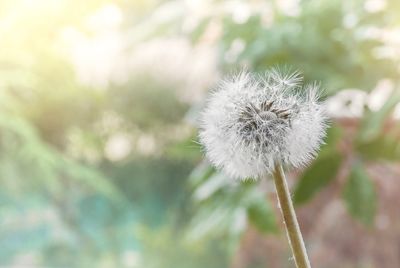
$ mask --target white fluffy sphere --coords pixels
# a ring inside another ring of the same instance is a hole
[[[317,84],[302,86],[302,77],[297,73],[285,73],[275,69],[266,72],[264,76],[257,76],[245,72],[221,82],[219,87],[211,94],[201,118],[200,141],[205,148],[206,154],[212,163],[232,177],[244,179],[249,178],[257,178],[272,172],[277,161],[289,166],[299,167],[306,164],[314,158],[321,144],[326,132],[326,117],[323,107],[318,101],[318,94],[319,88]]]

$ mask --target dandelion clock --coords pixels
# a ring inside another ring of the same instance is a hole
[[[215,166],[233,178],[246,179],[255,179],[273,175],[278,197],[294,259],[298,268],[311,267],[306,252],[283,171],[284,167],[299,167],[307,165],[316,155],[326,133],[326,117],[323,107],[319,101],[319,87],[316,83],[303,86],[301,75],[296,72],[286,72],[276,69],[271,69],[263,75],[256,75],[246,72],[231,77],[221,82],[218,88],[211,93],[201,118],[200,141],[205,149],[206,155]]]

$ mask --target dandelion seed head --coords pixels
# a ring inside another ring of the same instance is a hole
[[[314,158],[323,140],[327,126],[325,111],[319,100],[319,85],[315,83],[310,85],[302,86],[302,76],[296,72],[285,72],[277,69],[273,69],[260,76],[244,72],[222,81],[217,89],[212,92],[201,118],[200,141],[203,145],[207,156],[214,165],[233,177],[238,178],[257,178],[267,173],[271,173],[277,161],[289,166],[298,167],[306,165]]]

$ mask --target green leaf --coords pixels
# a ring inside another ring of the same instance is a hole
[[[364,168],[361,164],[357,164],[353,166],[353,167],[347,182],[344,188],[343,193],[343,197],[346,203],[349,212],[353,216],[362,222],[367,225],[372,225],[376,211],[376,203],[377,199],[376,194],[373,183],[366,172]]]
[[[356,149],[359,153],[363,159],[370,160],[400,161],[400,145],[397,138],[386,134],[365,143],[360,143],[356,145]]]
[[[270,204],[266,198],[260,199],[256,202],[254,202],[248,207],[247,211],[249,220],[256,228],[264,233],[277,232],[278,230],[278,226],[277,228],[275,213]]]
[[[332,151],[336,150],[336,146],[339,141],[342,137],[342,128],[337,125],[336,123],[332,123],[332,124],[328,130],[326,136],[324,140],[324,144],[321,147],[321,149],[318,155],[319,158],[323,157],[323,156],[332,154]]]
[[[303,174],[300,180],[296,186],[294,193],[294,200],[293,198],[295,204],[301,204],[309,200],[320,190],[327,185],[331,180],[335,178],[341,164],[343,158],[341,154],[335,150],[330,153],[331,154],[326,153],[318,158],[317,159],[312,166],[309,167]]]
[[[393,109],[400,101],[400,91],[396,89],[392,95],[388,98],[387,102],[383,105],[379,111],[373,112],[368,113],[366,116],[359,134],[360,141],[369,141],[377,137],[381,131],[384,122],[386,118]]]
[[[210,197],[217,192],[222,188],[229,183],[226,176],[224,174],[220,173],[216,173],[210,177],[203,183],[198,186],[194,192],[193,197],[196,201],[202,201],[209,198]]]
[[[215,175],[215,170],[212,165],[210,165],[207,161],[203,161],[195,168],[189,176],[189,182],[190,186],[194,188],[197,187],[206,180],[210,178],[214,173]]]

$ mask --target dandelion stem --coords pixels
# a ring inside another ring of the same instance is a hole
[[[286,180],[282,166],[280,163],[275,165],[275,169],[273,174],[276,190],[281,211],[283,216],[286,229],[287,235],[292,251],[297,268],[311,268],[302,236],[296,216],[292,201],[290,195],[289,189]]]

